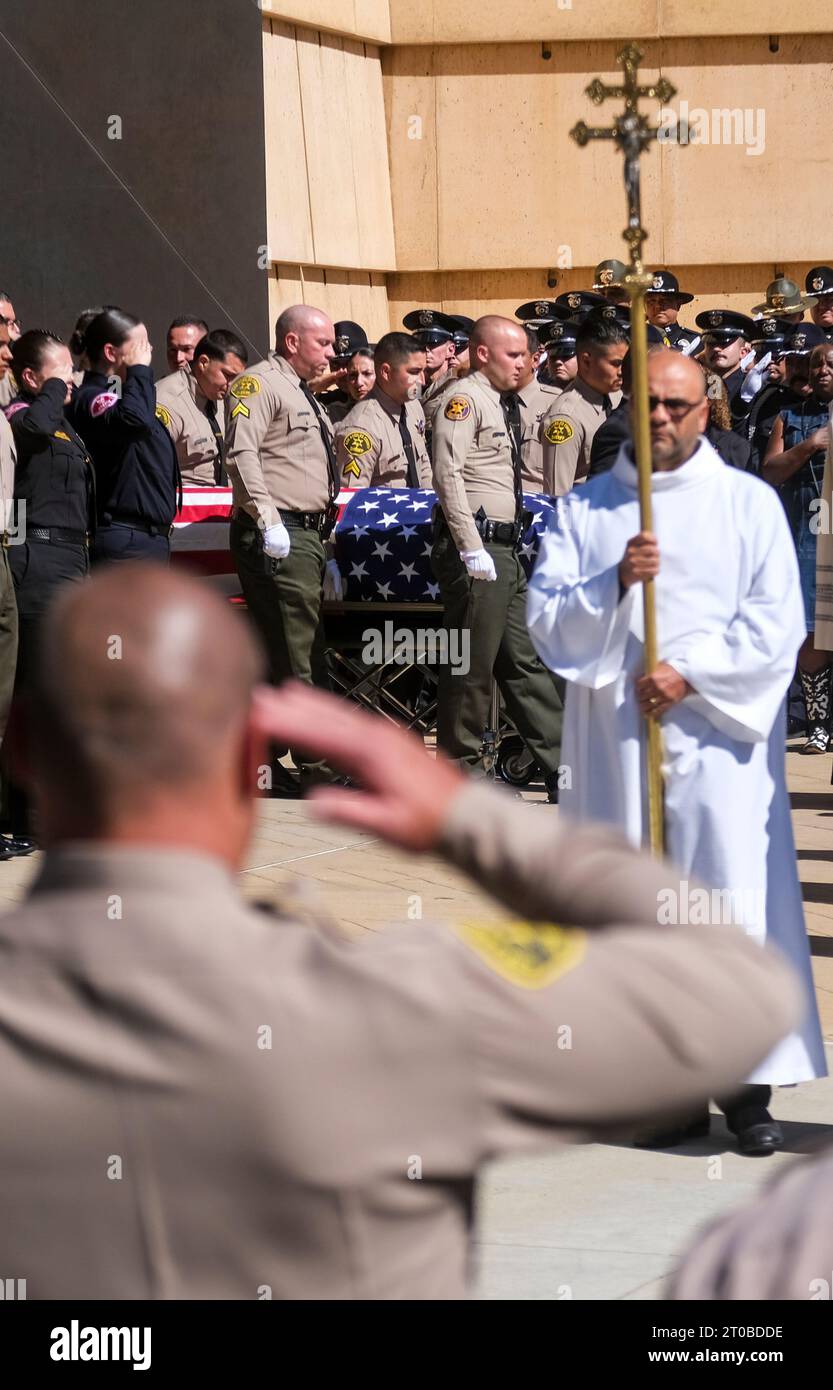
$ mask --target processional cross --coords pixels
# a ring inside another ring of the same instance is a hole
[[[642,266],[642,247],[648,235],[641,222],[640,157],[659,132],[638,109],[639,98],[657,99],[664,104],[676,94],[676,88],[663,76],[654,84],[641,86],[638,82],[638,67],[644,55],[634,43],[627,44],[616,56],[623,70],[623,83],[609,86],[596,77],[585,90],[594,105],[600,105],[608,98],[624,98],[625,108],[610,127],[590,127],[580,120],[569,134],[582,147],[597,139],[613,139],[624,155],[624,177],[628,208],[628,225],[623,235],[630,249],[630,271],[624,283],[630,297],[632,382],[632,421],[638,478],[641,531],[652,531],[651,477],[652,473],[647,376],[647,340],[644,306],[645,291],[652,287],[652,277]],[[663,802],[661,730],[657,718],[647,718],[646,761],[650,846],[657,855],[663,852]],[[654,582],[643,583],[645,671],[651,673],[658,663]]]

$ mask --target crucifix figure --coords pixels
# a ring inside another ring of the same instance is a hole
[[[597,77],[585,90],[596,106],[609,97],[624,98],[625,108],[610,127],[589,127],[581,120],[570,133],[581,147],[595,139],[613,139],[624,155],[624,176],[628,207],[628,225],[623,235],[630,249],[630,272],[625,280],[630,300],[630,352],[632,363],[632,429],[638,476],[641,531],[652,532],[652,471],[647,374],[647,340],[643,297],[653,281],[642,265],[642,246],[648,235],[641,223],[640,164],[642,153],[659,133],[638,110],[639,98],[652,98],[666,104],[677,91],[664,76],[654,84],[639,86],[637,70],[644,53],[631,42],[616,55],[623,70],[623,83],[608,86]],[[646,720],[645,763],[648,796],[650,843],[655,853],[662,854],[664,841],[663,810],[662,748],[659,722],[655,718]],[[645,669],[648,674],[656,670],[658,655],[654,583],[652,579],[643,583]]]
[[[628,204],[628,228],[624,234],[631,251],[631,269],[637,270],[641,263],[641,247],[647,235],[641,224],[640,187],[640,159],[643,152],[658,133],[658,128],[649,126],[646,117],[638,111],[639,98],[654,98],[665,104],[676,94],[676,88],[663,76],[655,84],[639,86],[636,72],[644,53],[631,42],[617,54],[617,61],[623,68],[624,79],[621,85],[607,85],[597,78],[586,88],[587,94],[596,106],[609,97],[624,98],[625,111],[616,118],[612,127],[589,127],[581,120],[569,134],[581,147],[595,139],[613,139],[625,156],[624,173]]]

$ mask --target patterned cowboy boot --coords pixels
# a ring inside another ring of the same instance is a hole
[[[830,713],[831,670],[829,666],[813,674],[798,670],[807,713],[808,739],[799,751],[803,754],[812,754],[825,753],[830,745],[830,735],[828,725]]]

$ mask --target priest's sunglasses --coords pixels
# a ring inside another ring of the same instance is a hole
[[[650,415],[660,406],[664,407],[670,418],[675,421],[680,421],[693,409],[703,404],[705,398],[702,397],[698,400],[691,402],[678,398],[664,398],[649,394],[648,401]]]

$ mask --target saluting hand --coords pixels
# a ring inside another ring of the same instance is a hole
[[[152,347],[146,334],[129,338],[122,349],[122,362],[127,367],[138,365],[150,365],[152,358]]]
[[[424,851],[435,847],[454,797],[468,785],[468,779],[440,754],[434,759],[425,751],[421,738],[379,717],[357,710],[345,701],[294,680],[274,689],[262,686],[255,696],[253,719],[259,734],[299,749],[361,783],[361,788],[321,787],[313,790],[309,803],[313,812],[321,818],[375,834],[391,843],[410,850]]]
[[[649,532],[640,532],[628,541],[623,558],[619,566],[619,576],[622,587],[627,590],[633,585],[655,577],[660,570],[660,556],[656,536]]]

